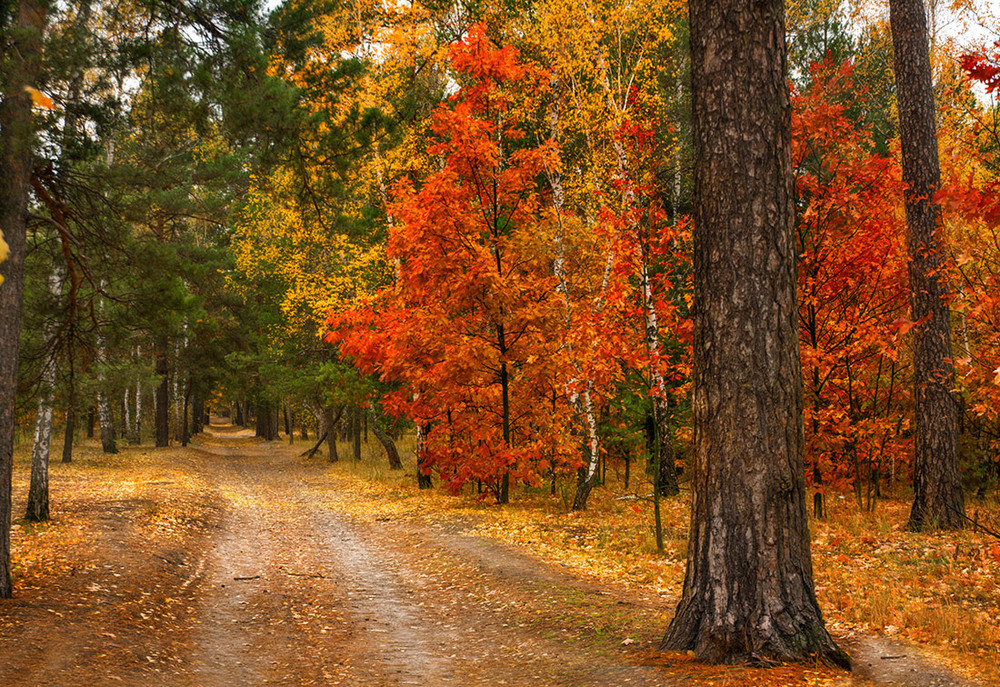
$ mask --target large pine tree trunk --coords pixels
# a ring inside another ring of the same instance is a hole
[[[44,0],[22,0],[10,14],[7,2],[0,18],[0,56],[7,81],[0,102],[0,229],[9,247],[9,257],[0,264],[0,276],[4,277],[0,289],[0,598],[11,597],[10,561],[11,487],[19,347],[23,295],[27,213],[32,159],[32,103],[23,86],[36,85],[41,53],[41,39],[47,19],[48,2]],[[15,27],[7,25],[13,16]]]
[[[55,322],[50,320],[45,322],[43,329],[44,340],[48,349],[41,374],[41,382],[36,421],[36,427],[33,447],[29,490],[25,519],[35,521],[44,521],[49,519],[49,499],[48,476],[53,414],[53,399],[57,368],[57,348],[55,344],[57,329]],[[54,265],[48,279],[49,294],[55,299],[59,299],[62,293],[63,273],[59,266]]]
[[[823,659],[847,666],[848,658],[828,636],[815,598],[810,555],[804,481],[801,371],[798,346],[793,181],[790,159],[790,103],[786,79],[783,0],[739,0],[722,4],[713,0],[690,0],[695,162],[694,377],[695,466],[687,566],[682,598],[661,646],[666,649],[693,650],[700,659],[716,662]]]
[[[934,101],[924,5],[921,0],[890,0],[890,13],[902,154],[903,180],[909,187],[905,194],[912,319],[919,323],[913,329],[914,357],[915,420],[913,477],[914,497],[908,527],[917,531],[928,527],[961,528],[965,522],[964,500],[958,473],[958,427],[957,406],[951,393],[954,383],[951,343],[950,315],[945,284],[939,275],[943,262],[940,207],[932,199],[940,184]]]

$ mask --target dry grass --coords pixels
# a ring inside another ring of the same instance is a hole
[[[985,532],[913,533],[904,530],[909,504],[901,499],[881,501],[875,513],[859,513],[850,499],[834,499],[826,521],[811,520],[813,562],[818,597],[829,626],[835,633],[871,632],[916,643],[939,660],[993,684],[1000,680],[997,669],[1000,659],[1000,541]],[[377,447],[360,462],[346,461],[331,467],[331,478],[357,498],[345,507],[360,517],[394,517],[418,513],[430,518],[459,516],[472,522],[477,533],[527,548],[538,555],[600,580],[651,588],[664,595],[678,596],[683,582],[690,500],[686,493],[663,501],[664,555],[656,553],[650,486],[644,483],[627,491],[609,471],[609,484],[593,492],[586,512],[569,512],[561,492],[571,493],[572,478],[562,478],[553,497],[546,489],[523,488],[515,492],[511,504],[502,508],[481,500],[467,487],[461,496],[416,490],[412,457],[403,471],[389,472]],[[970,503],[969,512],[977,511],[981,522],[1000,522],[1000,506],[994,501]]]

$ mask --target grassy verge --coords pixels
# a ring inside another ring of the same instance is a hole
[[[849,499],[831,499],[828,520],[811,520],[813,563],[818,596],[830,630],[843,636],[863,631],[907,641],[936,660],[986,684],[1000,683],[1000,541],[986,532],[914,533],[902,530],[910,505],[900,498],[882,501],[874,513],[860,513]],[[469,488],[457,496],[416,489],[413,462],[403,471],[388,471],[379,450],[366,448],[363,461],[344,460],[329,467],[329,477],[338,489],[353,495],[343,507],[360,518],[395,518],[416,514],[428,518],[463,518],[479,534],[526,548],[538,556],[605,583],[622,584],[672,597],[678,596],[683,582],[690,500],[686,493],[662,502],[666,553],[656,553],[649,485],[628,489],[609,471],[608,484],[594,491],[585,512],[570,512],[559,494],[572,488],[571,483],[557,484],[555,497],[545,489],[519,488],[508,506],[500,507],[479,499]],[[995,531],[1000,520],[1000,507],[995,498],[969,504],[969,512],[977,512],[980,521]]]

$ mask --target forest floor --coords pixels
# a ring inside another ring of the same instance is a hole
[[[658,557],[649,540],[649,505],[621,490],[598,490],[586,514],[568,513],[552,497],[527,491],[505,509],[469,498],[415,490],[413,468],[390,473],[377,452],[360,462],[300,458],[303,444],[264,443],[229,426],[215,426],[186,449],[129,448],[107,457],[86,446],[75,463],[51,467],[52,522],[38,525],[16,520],[13,541],[16,597],[0,604],[0,685],[593,685],[1000,685],[1000,603],[997,579],[1000,552],[984,534],[911,535],[862,515],[813,524],[818,592],[831,629],[855,657],[854,675],[820,666],[706,667],[685,655],[655,651],[676,602],[682,573],[685,499],[666,502],[667,556]],[[28,466],[23,456],[15,467],[15,517],[23,513]]]

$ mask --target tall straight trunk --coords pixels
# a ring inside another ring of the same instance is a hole
[[[196,393],[192,402],[191,421],[191,436],[203,432],[205,408],[204,399],[201,393]]]
[[[918,324],[913,328],[915,417],[913,476],[914,499],[907,527],[914,530],[936,527],[961,529],[965,520],[964,498],[958,472],[958,406],[952,395],[955,379],[951,348],[951,324],[946,285],[940,275],[944,260],[940,207],[932,199],[940,184],[940,177],[933,91],[924,5],[921,0],[890,0],[890,17],[900,129],[903,179],[908,187],[905,196],[912,318]]]
[[[98,423],[100,434],[103,453],[114,454],[118,453],[116,442],[115,427],[114,429],[110,405],[106,395],[103,391],[97,390]]]
[[[593,382],[590,378],[582,379],[575,378],[568,381],[565,386],[566,396],[583,430],[583,464],[578,471],[577,487],[572,504],[573,510],[584,510],[591,491],[596,484],[598,463],[601,455],[599,434],[592,400]],[[562,296],[565,327],[568,331],[572,326],[572,309],[570,287],[565,268],[566,256],[562,222],[565,197],[561,171],[558,165],[546,171],[552,191],[553,204],[558,224],[554,245],[553,273],[557,280],[556,290]],[[561,127],[559,106],[557,98],[549,110],[550,133],[553,140],[558,140]],[[572,354],[572,343],[569,343],[572,363],[577,377],[585,376],[578,360]],[[602,289],[594,309],[601,312],[604,294]],[[614,256],[609,256],[609,265]],[[583,386],[582,390],[577,390],[577,386]]]
[[[105,390],[101,388],[105,380],[104,366],[106,355],[104,337],[100,329],[98,329],[97,338],[97,360],[99,364],[97,399],[98,422],[103,452],[110,454],[118,453],[110,403]],[[103,309],[99,301],[98,310]],[[102,282],[102,291],[104,286]]]
[[[654,461],[660,465],[673,465],[673,454],[663,454],[673,443],[668,439],[671,435],[668,391],[659,362],[662,354],[659,336],[659,321],[649,273],[649,262],[646,244],[641,235],[635,194],[631,186],[626,185],[623,195],[623,213],[632,216],[628,228],[632,241],[632,248],[640,266],[640,279],[644,324],[644,341],[650,362],[649,390],[656,408],[657,435],[665,440],[658,442],[661,452]],[[607,61],[599,51],[596,56],[598,76],[608,110],[622,123],[628,115],[625,99],[620,102],[613,91]],[[623,180],[629,180],[634,176],[625,146],[621,140],[615,139],[612,143],[619,174]],[[665,470],[660,473],[660,493],[671,495],[679,492],[675,471],[671,470],[668,475]],[[589,22],[595,23],[592,15]]]
[[[131,417],[132,409],[130,405],[130,400],[131,390],[126,386],[123,392],[122,401],[122,419],[121,436],[128,441],[131,431]]]
[[[76,403],[77,401],[72,369],[71,368],[69,378],[69,390],[65,416],[64,439],[62,458],[63,464],[72,462],[73,446],[75,435]],[[70,358],[69,365],[72,368],[73,362]]]
[[[418,488],[423,489],[428,489],[433,487],[433,482],[430,474],[425,474],[423,469],[426,459],[426,438],[429,428],[416,421],[416,451],[417,473]]]
[[[368,415],[370,419],[370,426],[375,437],[382,445],[386,452],[389,464],[391,469],[402,469],[402,465],[395,442],[391,438],[385,431],[381,424],[380,420],[372,411],[368,411]]]
[[[131,428],[131,443],[137,445],[141,444],[141,424],[142,402],[142,390],[141,381],[137,379],[135,387],[135,411],[133,420],[133,424]]]
[[[293,439],[292,424],[291,418],[289,410],[287,403],[283,404],[283,410],[285,434],[289,437],[289,443],[292,443]]]
[[[156,447],[169,447],[169,398],[168,362],[167,357],[168,343],[165,337],[161,337],[156,340],[154,349],[155,361],[155,372],[160,378],[155,394],[155,432],[156,436],[155,443]]]
[[[95,407],[92,405],[88,407],[87,418],[87,428],[86,435],[88,439],[93,439],[95,434],[96,414]]]
[[[362,411],[360,406],[355,406],[352,411],[353,445],[353,453],[355,460],[361,460],[362,456],[361,447],[362,449]]]
[[[40,63],[42,35],[46,26],[49,3],[44,0],[23,0],[16,4],[16,12],[0,14],[0,46],[7,48],[0,55],[6,78],[0,103],[0,229],[8,246],[9,256],[0,265],[0,350],[0,598],[10,598],[12,591],[10,573],[11,488],[19,348],[23,299],[27,214],[32,161],[32,102],[24,87],[36,85]]]
[[[184,396],[183,401],[182,420],[181,439],[182,446],[187,446],[190,439],[189,428],[190,393],[191,394],[190,382],[188,382]]]
[[[49,519],[49,502],[48,473],[53,415],[53,399],[57,368],[56,323],[48,319],[43,326],[43,336],[48,350],[41,374],[41,382],[36,421],[36,427],[32,455],[30,484],[25,519],[35,521],[44,521]],[[63,278],[63,271],[58,265],[54,265],[48,279],[49,293],[55,301],[62,296]]]
[[[171,407],[173,410],[173,421],[174,437],[176,441],[183,442],[182,429],[182,408],[183,398],[179,391],[180,387],[179,375],[181,356],[181,350],[180,343],[176,342],[174,348],[174,359],[173,372],[171,382]]]
[[[695,464],[687,565],[682,597],[661,646],[665,649],[692,650],[699,659],[717,662],[821,659],[848,667],[849,660],[828,635],[815,596],[810,555],[803,458],[802,391],[797,316],[793,178],[790,156],[790,101],[786,78],[784,11],[782,0],[690,0],[694,139],[694,436]]]
[[[324,406],[322,417],[324,421],[328,448],[328,458],[330,462],[336,462],[339,458],[337,451],[337,434],[336,429],[344,410],[343,406],[339,407],[335,415],[333,408],[329,406]]]

